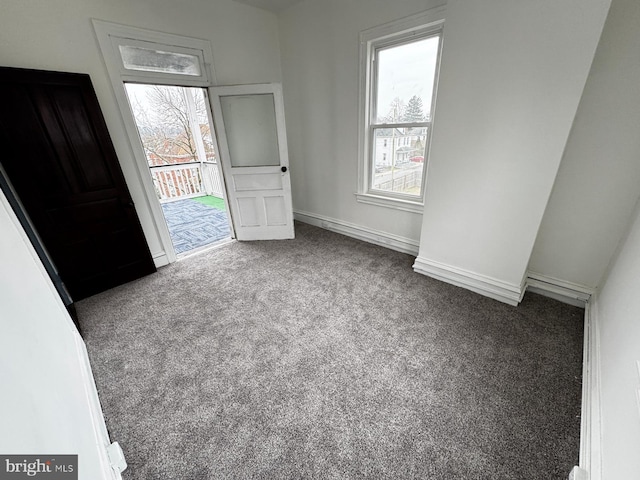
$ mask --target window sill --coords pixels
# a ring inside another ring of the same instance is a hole
[[[411,201],[392,198],[371,194],[365,194],[355,193],[358,202],[368,204],[385,207],[408,212],[422,214],[423,212],[423,204],[417,201]]]

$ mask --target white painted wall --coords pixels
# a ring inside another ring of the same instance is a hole
[[[597,294],[594,306],[600,337],[601,429],[602,480],[615,479],[637,478],[640,471],[640,457],[637,452],[640,447],[640,405],[635,394],[640,387],[640,374],[636,363],[640,358],[640,287],[640,203],[634,215],[628,237],[624,239],[617,257],[612,264],[608,277]]]
[[[7,66],[86,73],[90,73],[109,130],[153,256],[158,256],[163,252],[159,237],[140,183],[140,177],[134,163],[133,156],[91,23],[92,18],[143,28],[211,40],[218,84],[281,82],[281,75],[276,16],[272,13],[229,0],[135,0],[46,0],[3,0],[0,4],[0,65]]]
[[[280,13],[279,18],[283,82],[292,182],[294,210],[331,218],[350,225],[397,236],[417,243],[420,237],[421,215],[357,202],[355,195],[358,183],[358,118],[359,32],[443,4],[444,0],[333,0],[313,1],[307,0]]]
[[[2,270],[0,277],[0,415],[0,451],[4,454],[79,454],[80,478],[88,480],[112,479],[116,478],[107,462],[105,448],[109,443],[84,345],[46,273],[3,195],[0,191],[0,263]]]
[[[427,177],[427,191],[420,246],[419,259],[476,274],[514,288],[519,288],[524,277],[540,223],[548,200],[608,10],[610,0],[524,1],[489,0],[477,2],[450,0],[447,5],[443,55],[430,161]]]
[[[640,62],[637,55],[640,50],[640,3],[636,0],[613,0],[558,174],[555,185],[540,228],[529,266],[530,270],[549,276],[596,288],[599,283],[633,211],[635,201],[640,191]]]

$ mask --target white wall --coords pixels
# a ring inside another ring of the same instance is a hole
[[[640,192],[640,62],[637,55],[640,50],[640,3],[636,0],[613,0],[558,174],[554,188],[542,222],[529,267],[532,271],[591,287],[598,285],[632,213],[636,198]]]
[[[90,74],[117,153],[152,253],[156,257],[163,251],[140,181],[131,150],[91,23],[92,18],[133,26],[211,40],[216,74],[219,84],[281,82],[281,75],[276,15],[266,11],[227,0],[108,0],[3,0],[0,4],[0,65],[18,67],[86,73]]]
[[[311,1],[307,0],[286,10],[279,15],[281,54],[292,182],[294,210],[319,215],[410,240],[417,243],[420,235],[421,215],[358,203],[355,196],[358,183],[358,118],[359,32],[442,4],[444,0],[349,0]]]
[[[640,406],[635,394],[640,387],[640,376],[636,362],[640,359],[640,250],[640,204],[632,218],[631,229],[611,267],[608,277],[597,294],[594,304],[595,315],[600,334],[601,428],[602,479],[616,479],[637,478],[640,471],[640,458],[638,451],[640,444]]]
[[[443,55],[430,161],[427,177],[427,191],[418,261],[477,276],[486,281],[518,290],[524,277],[536,236],[554,181],[602,29],[610,0],[538,0],[534,2],[498,0],[475,2],[452,0],[447,5]]]
[[[2,270],[0,277],[0,408],[0,451],[4,454],[79,454],[80,479],[94,480],[114,478],[107,463],[105,447],[109,443],[91,374],[84,345],[47,275],[7,203],[4,195],[0,191],[0,263]]]

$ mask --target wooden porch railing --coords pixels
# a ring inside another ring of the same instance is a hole
[[[211,195],[223,198],[224,194],[223,183],[216,163],[210,162],[190,162],[184,163],[149,167],[157,195],[161,202],[165,202],[207,195]]]
[[[202,169],[201,176],[205,192],[209,195],[215,196],[219,198],[224,198],[224,185],[220,173],[218,164],[214,162],[206,162],[202,164]]]

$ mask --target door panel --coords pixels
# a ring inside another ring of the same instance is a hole
[[[61,278],[75,301],[155,271],[154,265],[88,75],[4,68],[0,68],[0,82],[3,107],[0,111],[0,138],[6,147],[0,157],[0,161],[59,272]]]
[[[269,226],[283,226],[287,224],[286,215],[286,208],[283,197],[277,196],[272,197],[268,196],[264,196],[264,202],[266,217],[266,224]]]
[[[266,190],[283,190],[283,184],[281,172],[276,173],[266,174],[251,174],[237,173],[233,179],[235,190],[239,192],[241,191]]]
[[[240,197],[236,199],[239,213],[239,226],[244,227],[259,227],[261,222],[258,215],[259,209],[258,203],[256,197],[252,196],[247,198]]]
[[[85,191],[108,188],[115,183],[107,167],[107,162],[94,160],[102,157],[99,143],[95,137],[91,128],[91,123],[81,98],[70,88],[59,88],[51,99],[54,108],[58,116],[60,129],[56,128],[58,125],[53,118],[47,123],[49,132],[60,135],[54,141],[55,145],[67,145],[70,150],[68,154],[71,160],[75,162],[75,170],[79,176],[78,180],[81,184],[81,189]],[[48,111],[44,107],[41,111]]]
[[[290,179],[281,86],[276,84],[263,84],[209,88],[223,169],[229,186],[228,192],[230,207],[238,240],[261,240],[294,238]]]

